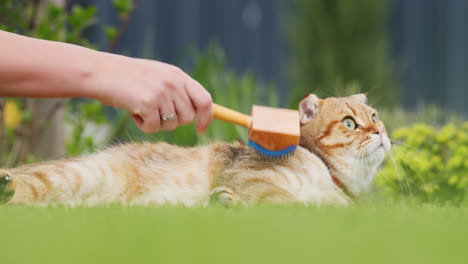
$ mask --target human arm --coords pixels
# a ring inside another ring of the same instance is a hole
[[[212,119],[212,102],[209,93],[197,82],[177,67],[157,61],[138,59],[108,53],[100,52],[74,45],[30,38],[6,32],[0,30],[0,96],[56,98],[61,97],[83,97],[96,99],[104,103],[115,107],[124,108],[134,115],[135,121],[143,132],[155,132],[161,129],[168,130],[174,129],[178,125],[192,122],[196,113],[198,116],[197,131],[204,132]],[[169,121],[161,121],[161,115],[169,116],[176,113],[177,118]]]

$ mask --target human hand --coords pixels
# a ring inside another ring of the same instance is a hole
[[[92,80],[95,98],[106,104],[128,110],[131,114],[136,124],[143,132],[150,133],[162,130],[174,130],[178,125],[192,123],[197,113],[198,117],[196,128],[199,133],[203,133],[211,122],[213,118],[212,101],[210,94],[195,80],[175,66],[156,61],[142,59],[138,59],[105,53],[99,53],[102,55],[96,75]]]

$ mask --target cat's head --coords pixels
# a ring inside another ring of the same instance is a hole
[[[376,172],[390,149],[391,143],[383,123],[379,120],[377,111],[366,104],[367,98],[365,94],[358,94],[347,97],[332,97],[325,99],[321,99],[310,93],[299,104],[301,127],[301,145],[318,155],[330,169],[335,177],[354,195],[358,195],[370,185]]]

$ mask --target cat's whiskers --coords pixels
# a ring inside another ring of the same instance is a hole
[[[405,149],[401,146],[396,146],[392,149],[396,152],[394,153],[404,157],[404,160],[410,160],[415,161],[420,163],[423,162],[420,158],[415,157],[413,153]],[[408,163],[404,163],[413,169],[420,177],[421,181],[425,179],[420,175],[419,170],[415,169],[413,165],[409,162]],[[409,147],[410,147],[410,145],[406,145]],[[417,149],[412,148],[415,150]]]
[[[394,171],[397,176],[395,176],[399,179],[398,181],[399,185],[403,192],[406,188],[405,183],[406,183],[404,174],[402,175],[399,169],[398,165],[395,161],[394,155],[391,151],[389,154],[389,160],[391,163],[393,167]],[[391,176],[388,176],[386,179],[387,182],[391,182],[393,180]]]
[[[414,155],[411,154],[414,154],[401,148],[396,148],[394,149],[395,153],[394,154],[400,155],[404,157],[404,160],[411,160],[419,162],[421,162],[422,161],[418,158],[415,158]],[[417,178],[423,182],[424,183],[426,183],[426,180],[421,174],[411,163],[412,162],[406,162],[405,165],[409,166],[412,170]]]
[[[367,96],[371,98],[372,98],[373,102],[368,103],[371,105],[377,105],[379,102],[383,97],[378,95],[375,95],[373,94],[376,90],[378,86],[379,85],[375,85],[370,89],[371,90],[367,92]]]
[[[403,149],[403,147],[407,147],[416,152],[419,150],[416,148],[415,147],[403,142],[391,139],[391,142],[397,146],[401,148],[399,149],[406,152],[404,153],[413,154],[407,150]],[[422,161],[419,159],[417,159],[420,163]],[[414,155],[408,155],[411,157]],[[413,157],[413,159],[416,159],[416,158]]]
[[[420,163],[423,162],[420,158],[414,156],[414,153],[415,152],[418,150],[413,147],[412,147],[409,145],[404,146],[402,145],[398,145],[394,147],[395,152],[396,151],[398,151],[404,155],[406,155],[403,157],[411,159]],[[410,151],[403,148],[406,147],[411,147],[413,150],[414,152],[413,152]],[[409,163],[408,165],[410,165]]]
[[[364,155],[369,152],[369,150],[374,148],[376,144],[370,143],[364,148],[359,151],[358,157],[361,158],[361,163],[365,163],[365,166],[361,166],[363,171],[363,175],[360,177],[365,177],[364,172],[367,176],[367,174],[372,173],[379,174],[378,166],[382,163],[378,157],[374,155]],[[394,149],[392,149],[386,156],[388,155],[390,160],[395,169],[395,174],[396,172],[401,180],[400,185],[402,189],[405,189],[411,192],[411,189],[409,185],[409,181],[403,170],[395,158],[394,152],[393,154]],[[384,180],[388,181],[392,180],[386,175],[384,175]]]
[[[399,145],[403,145],[411,148],[414,150],[418,150],[417,149],[410,145],[401,141],[396,140],[392,139],[390,139],[392,143]]]
[[[391,152],[390,154],[392,165],[393,165],[395,169],[395,173],[397,174],[402,191],[406,191],[405,190],[411,194],[412,192],[411,185],[411,179],[407,176],[402,167],[401,164],[400,165],[395,157],[395,156],[394,152]]]
[[[373,97],[373,94],[378,86],[376,85],[374,85],[374,86],[370,88],[371,89],[367,91],[367,96],[369,97]]]

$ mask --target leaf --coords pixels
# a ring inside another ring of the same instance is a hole
[[[115,40],[118,34],[118,31],[116,27],[110,26],[104,26],[104,31],[108,42],[111,42]]]
[[[133,1],[131,0],[114,0],[112,1],[114,6],[117,10],[121,19],[122,18],[128,17],[127,16],[133,7]]]
[[[97,11],[97,7],[92,6],[85,8],[84,8],[78,5],[74,5],[76,6],[73,6],[72,10],[68,17],[68,22],[72,28],[76,33],[74,34],[78,34],[82,32],[81,31],[90,26],[95,22],[94,19],[93,19]]]

